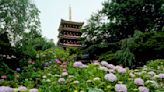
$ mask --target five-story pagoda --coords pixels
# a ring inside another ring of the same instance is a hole
[[[58,44],[58,45],[64,48],[69,47],[80,47],[81,45],[79,41],[79,37],[80,38],[82,33],[80,31],[81,28],[84,23],[82,22],[67,21],[62,19],[61,20],[60,25],[58,30],[59,32],[58,39],[59,37]]]

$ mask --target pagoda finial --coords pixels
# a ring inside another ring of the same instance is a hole
[[[69,20],[71,21],[72,20],[72,16],[71,5],[69,5]]]

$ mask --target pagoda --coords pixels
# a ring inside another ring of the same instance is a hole
[[[68,21],[61,19],[60,25],[58,30],[59,32],[58,39],[59,37],[58,44],[59,46],[64,47],[80,47],[81,45],[79,41],[82,34],[80,31],[81,28],[84,23],[82,22],[80,22]]]
[[[70,47],[80,47],[81,45],[79,41],[82,34],[80,31],[81,28],[84,23],[83,22],[79,22],[71,21],[71,10],[70,8],[69,15],[69,21],[67,21],[63,19],[61,19],[59,29],[58,28],[59,33],[58,37],[59,39],[57,44],[65,49],[65,48]]]

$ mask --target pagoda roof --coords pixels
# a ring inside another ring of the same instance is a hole
[[[85,22],[81,22],[69,21],[62,19],[61,20],[60,25],[63,24],[69,24],[82,26],[84,23]]]

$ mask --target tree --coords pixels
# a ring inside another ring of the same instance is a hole
[[[40,50],[44,50],[50,48],[54,46],[54,43],[51,41],[47,40],[47,39],[42,37],[41,33],[39,15],[39,11],[36,7],[32,0],[0,0],[0,44],[0,66],[1,64],[0,68],[5,66],[9,66],[10,68],[15,69],[19,66],[19,62],[24,63],[28,59],[30,58],[35,59],[36,55],[36,51]]]
[[[126,38],[133,35],[135,30],[139,30],[143,32],[150,31],[162,31],[162,28],[164,24],[164,5],[163,7],[164,1],[162,0],[113,0],[109,1],[110,0],[103,2],[103,8],[101,12],[101,13],[106,15],[111,22],[108,24],[113,26],[109,31],[113,32],[116,34],[112,35],[112,38],[115,38],[115,36],[119,38],[119,40]]]

